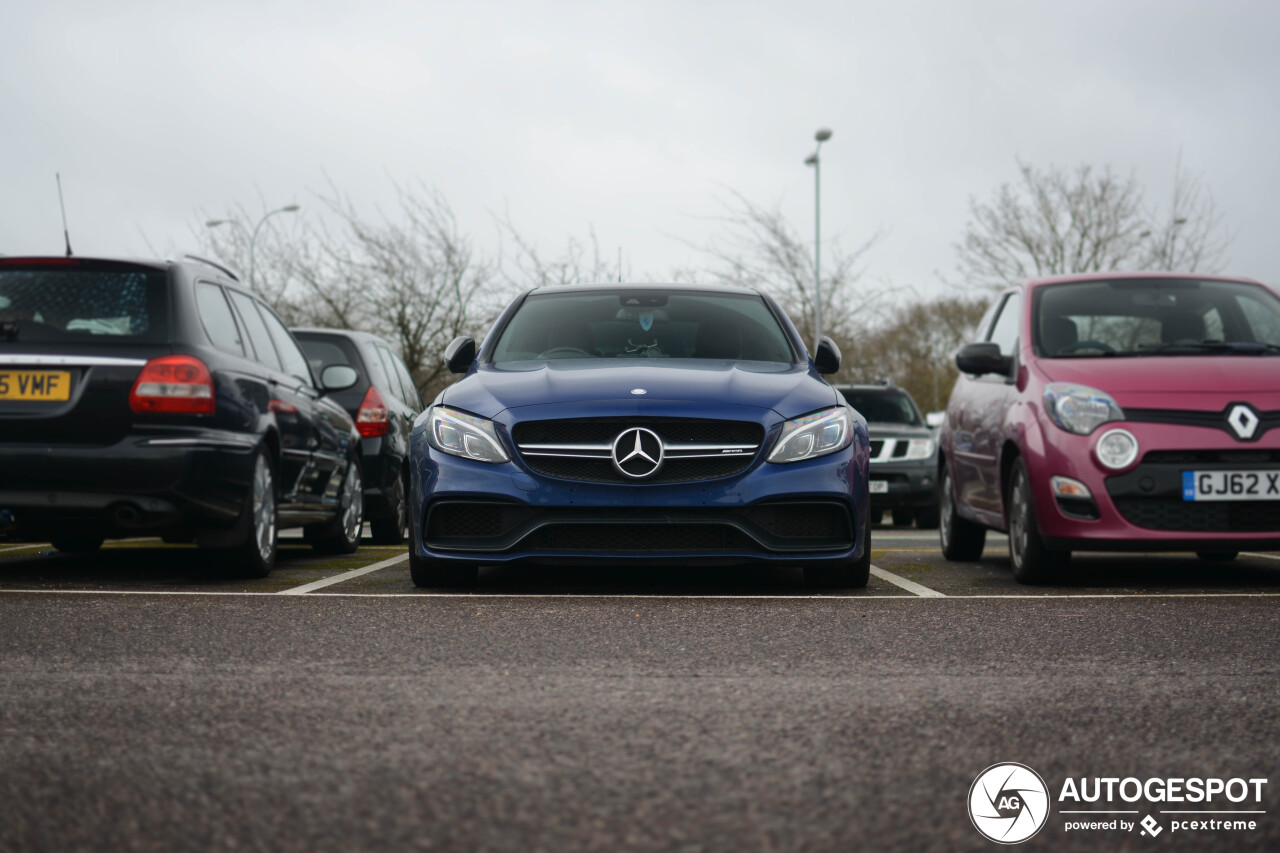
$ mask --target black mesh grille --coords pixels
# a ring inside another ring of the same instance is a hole
[[[882,451],[884,443],[884,439],[873,439],[869,441],[870,449],[870,458],[878,458]]]
[[[533,533],[522,545],[532,550],[654,552],[683,551],[725,551],[758,550],[758,546],[745,534],[728,525],[714,524],[683,524],[679,523],[630,525],[577,524],[567,523],[547,526]]]
[[[426,539],[430,541],[499,538],[508,534],[528,519],[531,513],[529,509],[516,505],[458,502],[440,504],[432,508],[428,518]]]
[[[1143,464],[1177,464],[1181,465],[1214,464],[1241,465],[1280,463],[1280,451],[1272,450],[1188,450],[1166,451],[1150,451],[1143,456]]]
[[[702,481],[735,475],[746,469],[754,458],[754,454],[743,454],[731,456],[687,459],[667,459],[662,468],[656,475],[640,480],[624,477],[615,470],[610,460],[566,457],[525,456],[524,460],[534,472],[547,476],[580,481],[606,483],[655,484]]]
[[[596,419],[528,421],[517,423],[512,432],[516,445],[568,443],[611,444],[621,432],[634,426],[651,430],[660,437],[670,450],[677,450],[683,444],[759,445],[764,440],[764,429],[760,424],[736,421],[666,418],[600,418]],[[694,458],[684,459],[668,456],[657,475],[638,480],[626,477],[616,471],[610,459],[532,455],[522,453],[522,459],[535,472],[546,476],[578,481],[605,483],[656,484],[703,481],[736,475],[749,467],[756,454],[750,452],[720,457]]]
[[[750,422],[715,420],[671,418],[625,418],[612,418],[524,421],[514,425],[512,434],[517,445],[533,443],[579,443],[612,442],[621,431],[633,427],[642,427],[652,430],[668,444],[688,443],[758,444],[765,438],[762,425]]]
[[[1175,531],[1223,533],[1240,532],[1280,532],[1280,502],[1201,502],[1162,498],[1126,498],[1113,501],[1123,517],[1131,523],[1147,529]]]
[[[746,517],[753,523],[774,536],[785,539],[852,540],[852,530],[849,515],[845,509],[835,504],[780,504],[752,507],[745,512]]]

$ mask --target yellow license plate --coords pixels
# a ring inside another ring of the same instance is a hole
[[[70,395],[71,380],[69,371],[26,371],[0,370],[0,400],[37,401],[67,401]]]

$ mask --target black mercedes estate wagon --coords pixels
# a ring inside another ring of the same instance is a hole
[[[224,268],[204,260],[138,261],[51,257],[0,257],[0,536],[49,541],[63,551],[93,552],[108,538],[159,536],[226,551],[216,565],[238,575],[267,575],[276,559],[278,528],[303,526],[307,539],[319,549],[346,553],[358,548],[363,521],[361,439],[348,413],[325,396],[355,383],[355,371],[336,367],[315,378],[297,343],[280,319]]]

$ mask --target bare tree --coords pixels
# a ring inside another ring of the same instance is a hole
[[[704,245],[689,244],[709,259],[709,268],[677,271],[676,279],[703,280],[755,287],[774,296],[791,317],[807,344],[813,340],[816,297],[812,245],[785,217],[778,206],[763,207],[732,191],[728,199],[720,199],[724,213],[718,218],[723,230]],[[877,233],[850,252],[844,250],[837,239],[824,246],[822,293],[824,332],[839,341],[865,328],[874,319],[887,292],[883,287],[866,284],[864,259],[881,237]]]
[[[1222,232],[1222,219],[1199,177],[1187,174],[1178,164],[1172,208],[1166,213],[1145,209],[1142,188],[1133,175],[1121,181],[1106,167],[1099,172],[1085,164],[1071,172],[1055,167],[1042,171],[1019,160],[1019,182],[1002,184],[989,203],[970,198],[970,219],[962,241],[956,245],[959,273],[963,284],[997,289],[1027,278],[1061,274],[1143,269],[1218,270],[1229,240]]]
[[[602,255],[594,227],[588,225],[588,237],[586,242],[571,236],[561,254],[549,257],[540,251],[537,244],[528,239],[513,222],[508,210],[497,222],[500,234],[511,247],[509,260],[504,251],[500,274],[502,279],[514,289],[545,286],[602,283],[614,280],[619,272]]]
[[[884,321],[873,329],[843,344],[845,359],[836,381],[865,383],[888,379],[907,389],[925,411],[943,409],[958,373],[951,356],[959,346],[970,339],[989,302],[986,295],[978,296],[951,296],[902,304],[890,311]]]
[[[497,260],[480,256],[460,229],[448,201],[438,191],[425,187],[398,190],[398,210],[371,220],[360,213],[350,198],[331,186],[328,193],[317,197],[328,216],[328,223],[313,218],[295,232],[278,232],[266,244],[255,247],[257,289],[288,322],[370,331],[394,342],[426,398],[432,397],[450,380],[440,355],[455,335],[476,334],[491,317],[500,301]],[[242,230],[234,227],[208,239],[216,253],[237,258],[245,251],[232,235]]]

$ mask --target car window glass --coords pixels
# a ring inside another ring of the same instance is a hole
[[[795,357],[782,326],[759,295],[707,292],[640,291],[633,288],[613,291],[588,290],[529,295],[502,329],[491,357],[496,364],[576,358],[620,358],[627,359],[682,358],[751,361],[790,365]]]
[[[281,366],[266,327],[251,298],[236,291],[230,291],[230,295],[239,315],[256,356],[258,362],[279,371]]]
[[[389,379],[387,387],[403,403],[407,405],[405,393],[401,385],[400,378],[394,367],[394,357],[383,347],[379,345],[373,345],[375,350]]]
[[[284,364],[284,371],[307,384],[314,385],[314,380],[310,371],[307,359],[295,343],[293,338],[285,326],[270,309],[260,305],[260,312],[269,329]]]
[[[196,285],[197,306],[202,324],[211,342],[219,349],[242,357],[245,353],[239,330],[221,287],[210,283],[201,282]]]
[[[860,391],[855,389],[842,392],[847,401],[869,422],[919,426],[921,422],[915,407],[905,394],[893,392],[873,391]]]
[[[325,368],[331,365],[348,365],[353,366],[348,355],[341,346],[334,342],[312,338],[299,338],[299,343],[305,354],[315,376],[319,377]]]
[[[161,343],[170,341],[169,322],[168,278],[164,271],[121,262],[69,260],[55,264],[26,264],[22,261],[7,262],[0,272],[0,322],[13,329],[14,340],[26,343],[93,341],[94,345],[109,344]]]
[[[390,389],[396,387],[387,375],[380,358],[376,351],[376,345],[366,341],[361,347],[363,358],[368,371],[370,384],[374,385],[380,388]]]
[[[1019,308],[1021,300],[1019,294],[1013,293],[1008,296],[1003,305],[989,336],[988,341],[998,344],[1002,355],[1013,355],[1018,338],[1020,314]]]
[[[402,360],[393,356],[393,365],[400,377],[401,383],[405,390],[406,398],[406,403],[412,408],[419,411],[422,407],[422,402],[415,383],[410,373]]]
[[[1250,331],[1253,341],[1280,344],[1280,307],[1275,299],[1260,300],[1250,295],[1242,294],[1237,296],[1236,300]]]

